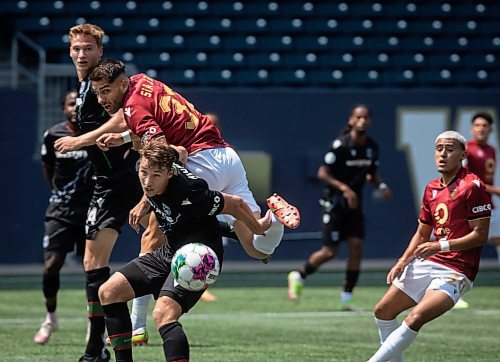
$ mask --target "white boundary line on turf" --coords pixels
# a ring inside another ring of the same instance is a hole
[[[373,315],[373,311],[357,311],[353,312],[333,311],[325,311],[323,312],[291,312],[257,313],[253,312],[249,313],[242,312],[228,313],[197,313],[189,314],[183,317],[184,320],[238,320],[279,319],[302,318],[322,318],[369,317]],[[457,315],[464,314],[469,315],[495,316],[500,315],[500,309],[479,310],[471,309],[456,311],[448,311],[449,314]],[[0,318],[0,324],[38,324],[44,318]],[[82,317],[60,317],[57,321],[65,323],[85,322],[89,319]]]

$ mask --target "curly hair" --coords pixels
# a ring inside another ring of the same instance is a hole
[[[171,147],[162,142],[152,140],[143,144],[142,148],[139,152],[141,157],[147,160],[150,167],[156,167],[159,169],[165,168],[170,169],[177,156],[176,151]]]
[[[98,64],[94,69],[88,78],[93,82],[97,82],[105,80],[109,83],[113,83],[120,75],[125,73],[125,66],[123,62],[117,60],[111,59],[107,59],[98,63]]]
[[[71,27],[69,33],[70,42],[78,35],[85,35],[90,36],[94,38],[98,47],[101,48],[103,45],[103,39],[105,35],[104,30],[97,25],[86,23]]]

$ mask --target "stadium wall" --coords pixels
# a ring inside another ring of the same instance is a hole
[[[393,199],[388,202],[380,201],[370,184],[365,187],[364,201],[367,230],[365,252],[366,258],[395,258],[400,254],[415,229],[419,202],[425,182],[438,176],[434,169],[432,147],[436,135],[446,129],[457,129],[468,137],[470,114],[478,109],[491,111],[498,120],[498,102],[500,91],[460,90],[383,90],[348,91],[334,90],[223,90],[183,89],[182,93],[202,112],[215,112],[220,116],[224,137],[239,151],[263,151],[271,156],[271,189],[284,195],[301,209],[302,221],[300,228],[286,235],[286,239],[276,253],[274,259],[302,259],[322,244],[316,238],[320,229],[320,210],[318,202],[323,187],[315,179],[317,169],[329,145],[346,122],[351,106],[360,103],[368,104],[373,109],[373,123],[369,133],[380,145],[380,173],[393,190]],[[34,92],[0,90],[0,105],[3,128],[0,134],[0,156],[3,170],[0,176],[0,186],[4,191],[5,202],[0,213],[3,227],[0,239],[0,264],[42,262],[41,246],[43,230],[43,218],[49,192],[42,176],[39,162],[33,154],[33,145],[36,141],[36,98]],[[126,261],[138,254],[139,240],[126,225],[123,234],[112,256],[113,261]],[[248,259],[237,243],[230,243],[226,248],[226,259]],[[493,255],[492,248],[488,247],[484,250],[487,256]],[[498,136],[496,132],[491,142],[498,146]]]

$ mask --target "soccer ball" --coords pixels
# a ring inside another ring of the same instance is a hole
[[[195,291],[203,290],[216,281],[220,271],[220,264],[217,256],[211,248],[201,243],[190,243],[183,246],[177,250],[172,259],[171,268],[175,281],[182,287],[188,290]]]

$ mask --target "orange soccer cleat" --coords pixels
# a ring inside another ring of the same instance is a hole
[[[280,221],[282,223],[289,228],[294,229],[298,227],[300,223],[300,214],[298,209],[294,206],[289,204],[280,196],[274,193],[271,197],[267,199],[267,204],[269,208]]]

